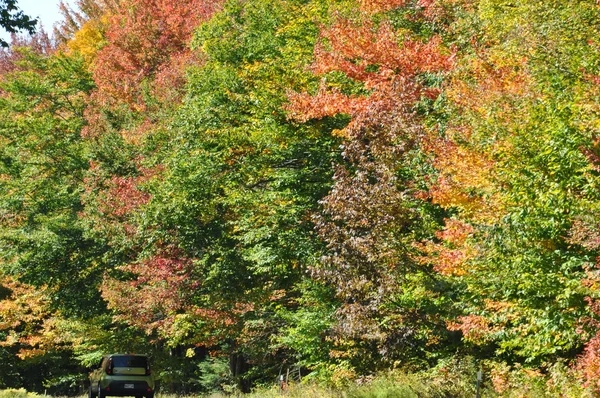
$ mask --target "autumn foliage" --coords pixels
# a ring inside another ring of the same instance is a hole
[[[550,397],[570,380],[569,395],[600,392],[600,278],[600,211],[600,46],[597,39],[599,8],[590,1],[361,0],[337,2],[322,0],[234,0],[78,0],[73,8],[61,2],[63,17],[52,38],[42,31],[32,38],[13,38],[13,46],[0,52],[0,387],[54,388],[52,394],[74,393],[75,371],[68,364],[94,365],[103,353],[130,350],[151,353],[167,386],[191,385],[197,393],[249,391],[252,384],[268,384],[289,368],[326,383],[367,382],[373,374],[393,368],[433,374],[451,384],[452,365],[469,362],[490,374],[497,392],[507,394],[521,382]],[[63,365],[57,376],[45,364],[49,357]],[[470,378],[460,393],[472,393]]]
[[[106,36],[107,45],[99,52],[94,68],[95,79],[102,93],[131,105],[143,105],[140,89],[140,85],[144,79],[166,74],[170,68],[176,68],[182,62],[179,58],[189,56],[188,42],[195,27],[203,20],[209,17],[219,6],[218,2],[195,0],[175,2],[167,0],[132,0],[120,2],[118,11],[110,16]]]
[[[337,296],[343,303],[338,311],[339,323],[337,333],[341,339],[351,338],[376,342],[387,361],[406,349],[402,340],[414,333],[418,323],[431,315],[407,308],[390,312],[383,310],[398,291],[403,290],[402,276],[412,268],[412,255],[402,242],[407,238],[405,232],[419,223],[412,204],[411,181],[402,181],[397,175],[415,147],[424,136],[420,117],[415,110],[416,104],[424,98],[434,100],[440,93],[439,88],[426,85],[418,78],[426,74],[440,74],[448,72],[453,66],[453,51],[442,45],[440,37],[434,36],[425,41],[407,35],[398,35],[389,23],[383,22],[377,26],[368,19],[354,21],[338,18],[332,26],[321,32],[321,40],[315,50],[315,60],[311,68],[315,74],[323,77],[316,95],[290,93],[289,117],[302,121],[345,115],[350,117],[348,125],[334,133],[344,138],[342,154],[345,162],[337,166],[330,193],[321,200],[323,212],[316,217],[317,229],[332,255],[325,256],[323,267],[315,271],[316,275],[336,287]],[[327,87],[327,73],[338,72],[362,84],[366,94],[344,94],[334,87]],[[381,325],[381,319],[398,317],[391,327]],[[369,2],[368,6],[382,8],[383,4]],[[358,355],[374,355],[363,351]],[[386,7],[398,6],[388,3]]]
[[[48,292],[46,288],[38,288],[18,282],[11,278],[7,277],[2,280],[3,297],[0,301],[0,330],[6,333],[6,337],[0,344],[5,347],[18,347],[18,357],[24,359],[34,357],[56,348],[61,341],[55,324],[59,321],[58,315],[49,308]]]

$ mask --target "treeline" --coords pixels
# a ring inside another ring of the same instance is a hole
[[[487,367],[498,391],[505,389],[510,368],[542,377],[560,362],[569,376],[594,389],[600,379],[600,272],[597,265],[600,243],[600,11],[595,1],[459,0],[78,0],[75,11],[62,3],[64,19],[53,33],[13,39],[13,45],[0,53],[0,387],[22,387],[39,391],[74,392],[85,375],[83,370],[109,351],[150,353],[162,385],[196,391],[242,389],[274,381],[283,369],[299,369],[303,377],[327,383],[358,379],[390,368],[429,369],[465,356]]]

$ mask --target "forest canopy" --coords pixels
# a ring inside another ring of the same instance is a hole
[[[274,380],[285,369],[298,369],[306,379],[324,383],[356,380],[392,369],[415,371],[438,369],[465,357],[493,375],[494,388],[501,393],[512,373],[545,379],[559,364],[566,375],[597,395],[600,389],[600,9],[595,1],[415,0],[78,0],[73,8],[61,3],[63,18],[51,38],[43,32],[16,40],[0,52],[0,386],[71,394],[85,377],[84,370],[112,351],[149,353],[163,385],[188,386],[201,393],[228,386],[243,391]],[[5,20],[14,2],[0,0],[0,26],[33,29],[32,21],[18,12]],[[228,367],[227,380],[216,384],[212,377]]]

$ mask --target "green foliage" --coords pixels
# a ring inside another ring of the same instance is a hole
[[[337,367],[347,365],[344,360],[337,359],[331,355],[331,350],[335,350],[335,343],[330,339],[325,337],[334,325],[334,314],[338,305],[334,298],[331,289],[311,281],[306,281],[297,285],[298,293],[298,298],[294,300],[294,306],[289,308],[279,305],[275,308],[276,313],[281,317],[286,326],[276,335],[272,337],[274,347],[282,349],[291,349],[295,356],[288,359],[300,369],[307,368],[310,372],[308,378],[324,381],[331,377]]]
[[[584,149],[594,145],[590,130],[583,127],[576,119],[593,117],[585,111],[581,112],[582,101],[578,93],[586,79],[587,68],[595,73],[599,53],[589,47],[597,29],[597,8],[586,2],[575,3],[558,1],[535,4],[528,2],[481,2],[480,8],[458,23],[468,23],[471,31],[476,29],[481,47],[478,55],[466,54],[464,62],[456,74],[456,89],[465,100],[460,99],[449,90],[458,107],[450,122],[472,132],[466,135],[456,134],[458,144],[472,152],[482,151],[490,158],[489,180],[494,192],[482,198],[497,210],[491,219],[482,222],[478,215],[461,215],[478,229],[467,244],[479,253],[465,268],[466,294],[461,298],[463,311],[470,316],[479,316],[489,321],[486,333],[500,355],[508,360],[536,364],[575,354],[581,347],[582,341],[577,329],[588,310],[585,297],[593,293],[583,282],[587,277],[587,270],[596,253],[572,245],[568,237],[575,219],[595,209],[598,198],[596,175],[590,173],[590,160]],[[476,104],[470,102],[469,95],[480,95]],[[517,85],[508,83],[509,75]]]
[[[96,310],[97,294],[83,287],[92,285],[97,273],[89,272],[92,257],[98,254],[92,242],[86,241],[77,215],[82,208],[80,196],[83,190],[83,178],[88,166],[88,161],[80,134],[84,123],[83,113],[85,96],[94,86],[82,60],[59,54],[50,56],[38,55],[24,47],[22,60],[17,64],[18,70],[3,77],[0,119],[1,154],[0,171],[3,177],[1,183],[0,206],[4,215],[0,233],[1,252],[4,260],[3,271],[19,275],[23,280],[36,285],[52,283],[65,287],[57,291],[55,305],[73,312]],[[73,283],[75,274],[80,284]]]
[[[185,251],[186,255],[197,259],[194,272],[203,284],[193,300],[195,305],[208,309],[216,303],[228,311],[238,302],[247,302],[251,297],[258,306],[274,292],[288,289],[301,279],[303,270],[315,261],[320,243],[315,240],[308,217],[326,191],[331,173],[330,162],[334,141],[328,134],[309,128],[299,130],[286,120],[281,107],[285,97],[286,82],[295,79],[287,70],[302,76],[298,62],[308,63],[309,58],[299,59],[287,41],[288,37],[300,40],[299,34],[304,34],[305,46],[310,46],[316,32],[314,21],[295,17],[311,11],[309,7],[295,2],[280,2],[276,6],[266,2],[245,2],[243,15],[239,4],[233,3],[200,30],[194,42],[207,53],[204,64],[191,70],[185,105],[179,110],[174,126],[176,133],[163,160],[164,176],[146,186],[152,198],[141,215],[141,226],[152,235],[147,239],[169,241]],[[236,51],[220,52],[230,36],[233,43],[244,42],[246,35],[262,42],[249,46],[239,46]],[[229,33],[222,39],[222,31]],[[262,312],[258,307],[252,313]]]
[[[200,376],[198,382],[207,393],[220,392],[232,393],[235,392],[237,387],[230,369],[228,358],[216,358],[210,357],[198,364],[198,368],[200,372]]]
[[[318,22],[327,8],[327,3],[249,1],[242,3],[232,2],[199,29],[193,42],[203,61],[190,63],[183,102],[163,103],[157,91],[144,90],[145,112],[120,106],[118,98],[90,103],[92,117],[100,120],[85,131],[93,163],[87,175],[82,224],[86,227],[86,237],[105,244],[107,249],[98,260],[98,271],[108,271],[101,287],[103,296],[118,319],[143,329],[162,343],[173,348],[192,345],[216,346],[227,353],[238,353],[257,364],[256,378],[270,378],[279,360],[287,356],[288,347],[272,343],[271,337],[284,332],[288,322],[279,313],[297,305],[295,300],[304,294],[294,286],[307,278],[306,267],[316,264],[322,245],[315,235],[310,217],[329,188],[338,140],[330,135],[335,123],[299,127],[287,119],[283,108],[287,88],[314,84],[314,77],[306,70],[318,32]],[[166,257],[170,264],[186,264],[185,270],[174,270],[166,279],[161,270]],[[168,365],[173,381],[188,378]],[[175,279],[189,281],[189,286],[176,285]],[[133,136],[140,127],[145,130],[141,136]],[[109,93],[94,94],[94,101]]]

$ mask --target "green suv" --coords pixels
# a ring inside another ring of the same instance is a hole
[[[109,396],[127,396],[154,398],[155,382],[151,372],[148,359],[146,355],[126,354],[113,354],[104,356],[98,367],[91,372],[89,376],[90,384],[88,398],[103,398]]]

